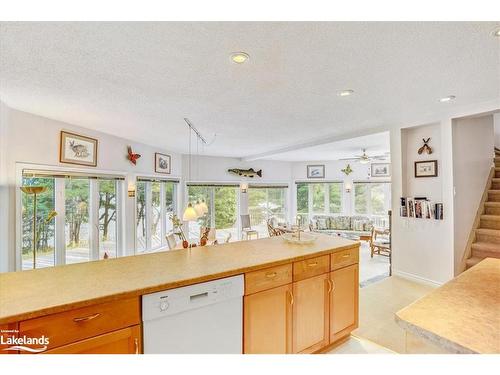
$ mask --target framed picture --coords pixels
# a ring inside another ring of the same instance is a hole
[[[433,160],[429,161],[416,161],[415,164],[415,176],[416,178],[425,177],[437,177],[438,175],[438,167],[437,160]]]
[[[171,173],[171,159],[170,155],[167,155],[159,153],[155,153],[155,171],[156,173],[169,174]]]
[[[61,131],[60,136],[60,162],[65,163],[97,167],[97,158],[98,140],[93,138],[88,137],[64,131]]]
[[[390,168],[390,163],[372,163],[371,166],[371,177],[390,177],[391,173]]]
[[[324,178],[325,176],[325,165],[308,165],[307,168],[307,178]]]

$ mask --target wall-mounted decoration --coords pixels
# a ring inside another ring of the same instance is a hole
[[[170,155],[163,154],[159,153],[155,153],[155,171],[156,173],[169,174],[171,173],[171,159]]]
[[[141,156],[141,155],[132,151],[132,147],[130,146],[128,146],[128,153],[127,158],[132,164],[136,165],[137,161]]]
[[[390,163],[372,163],[371,166],[371,177],[390,177],[391,175],[390,167]]]
[[[324,178],[325,176],[325,165],[308,165],[307,168],[307,178]]]
[[[438,175],[438,167],[437,160],[432,160],[428,161],[416,161],[415,164],[415,176],[416,178],[427,177],[437,177]]]
[[[349,174],[353,172],[353,170],[350,165],[351,164],[347,164],[347,166],[343,169],[341,169],[341,172],[345,173],[344,174],[348,176]]]
[[[97,156],[98,140],[96,139],[76,134],[64,131],[61,131],[60,136],[60,162],[65,163],[82,165],[96,167],[97,165]]]
[[[238,176],[254,178],[255,176],[262,177],[262,170],[255,171],[253,168],[247,169],[242,169],[235,168],[231,169],[228,169],[228,172],[234,174],[238,175]]]
[[[431,138],[426,139],[428,140],[424,139],[421,140],[425,143],[424,144],[423,146],[419,148],[418,153],[419,155],[424,153],[431,154],[432,154],[433,150],[432,149],[428,144]]]

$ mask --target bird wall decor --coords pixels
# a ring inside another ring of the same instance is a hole
[[[432,154],[433,150],[432,149],[428,144],[431,138],[426,139],[422,139],[424,143],[424,145],[423,146],[419,148],[418,153],[419,155],[425,152],[427,152],[427,154]]]
[[[141,155],[132,151],[132,147],[130,146],[128,146],[128,153],[127,158],[132,164],[136,165],[137,161],[141,156]]]

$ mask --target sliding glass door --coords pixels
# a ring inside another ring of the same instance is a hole
[[[21,217],[21,224],[20,269],[33,269],[34,258],[36,268],[40,268],[63,264],[77,263],[117,256],[122,233],[119,228],[123,179],[80,174],[74,176],[44,172],[30,171],[23,174],[22,186],[44,186],[47,190],[37,196],[37,207],[36,224],[33,229],[33,195],[22,192],[21,197],[22,212]],[[36,257],[33,256],[33,236],[35,230]]]
[[[267,225],[267,221],[272,219],[275,225],[287,223],[287,188],[283,187],[267,187],[251,186],[248,190],[248,207],[252,229],[258,230],[259,237],[266,237],[269,235]]]
[[[167,249],[167,245],[166,236],[171,233],[173,229],[171,216],[176,213],[177,189],[178,181],[144,177],[139,177],[136,183],[136,253],[152,252]]]
[[[187,189],[188,201],[194,206],[198,203],[205,202],[208,208],[208,212],[199,217],[195,222],[189,222],[189,237],[191,242],[199,242],[202,228],[215,228],[216,232],[216,238],[219,243],[238,240],[239,236],[239,231],[238,227],[239,219],[238,210],[239,204],[239,185],[202,185],[188,184]]]

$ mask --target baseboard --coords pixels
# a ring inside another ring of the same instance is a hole
[[[395,270],[393,270],[392,275],[394,276],[398,276],[419,283],[435,287],[439,287],[440,286],[444,284],[442,282],[438,282],[409,273],[401,271]]]

